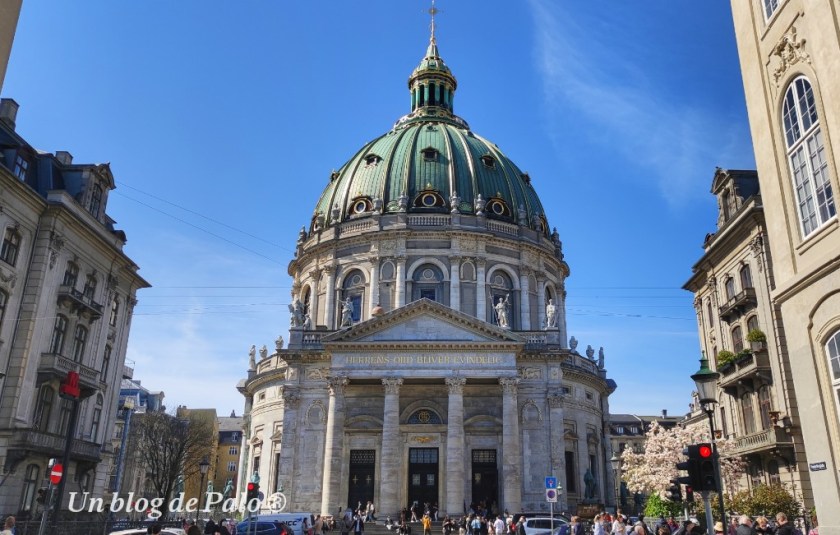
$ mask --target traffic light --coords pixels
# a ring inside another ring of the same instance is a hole
[[[246,500],[249,504],[253,500],[259,500],[259,483],[249,482],[247,485],[246,496]]]
[[[683,455],[687,456],[688,460],[683,462],[677,463],[676,467],[678,471],[686,471],[689,475],[676,478],[678,483],[694,487],[697,483],[698,469],[699,467],[692,454],[694,446],[688,446],[683,451]]]
[[[670,480],[671,485],[669,487],[666,492],[666,497],[669,501],[677,503],[682,502],[682,497],[681,488],[679,482],[675,479]]]
[[[694,501],[693,488],[690,486],[686,486],[685,495],[685,500],[687,503],[691,503]]]
[[[47,488],[46,487],[42,487],[37,490],[36,502],[39,504],[44,504],[46,501]]]
[[[697,447],[698,461],[697,459],[698,471],[698,479],[699,485],[694,485],[698,490],[718,492],[718,489],[715,466],[716,458],[716,453],[711,444],[699,444]]]

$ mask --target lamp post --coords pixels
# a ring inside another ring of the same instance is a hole
[[[199,464],[199,468],[201,475],[201,482],[199,490],[199,500],[197,514],[197,518],[202,508],[202,500],[204,492],[205,479],[209,469],[210,464],[207,458],[205,456]]]
[[[620,483],[618,474],[620,469],[621,461],[619,457],[614,453],[610,461],[613,470],[614,476],[615,505],[616,514],[618,512]]]
[[[715,474],[717,481],[720,514],[723,525],[727,526],[725,507],[723,501],[723,481],[721,476],[720,457],[717,446],[714,440],[715,435],[714,428],[714,405],[717,401],[716,391],[717,389],[717,382],[720,376],[718,372],[711,370],[708,365],[708,360],[704,354],[700,362],[700,369],[690,377],[695,382],[699,398],[699,402],[709,421],[710,431],[710,440],[716,453],[714,462]]]

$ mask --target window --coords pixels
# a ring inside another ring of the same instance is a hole
[[[81,364],[84,353],[85,346],[88,334],[88,330],[82,325],[77,325],[75,329],[72,357],[74,361]]]
[[[54,392],[52,388],[47,385],[42,385],[39,391],[39,395],[35,413],[34,423],[37,429],[43,431],[47,431],[47,427],[51,416],[51,412],[53,401],[53,396]]]
[[[615,428],[617,434],[621,435],[625,433],[625,428],[622,426],[618,426]]]
[[[720,407],[720,415],[721,427],[722,437],[725,438],[728,436],[728,429],[726,416],[726,412],[724,407]]]
[[[96,279],[93,275],[89,275],[86,279],[84,288],[83,292],[84,296],[89,300],[94,300],[96,289],[97,283]]]
[[[15,228],[8,227],[5,232],[1,250],[0,251],[0,259],[13,267],[16,263],[20,246],[21,239],[20,235]]]
[[[2,327],[4,317],[8,301],[9,294],[2,290],[0,290],[0,327]]]
[[[79,271],[79,266],[72,262],[68,262],[67,266],[65,270],[64,277],[62,282],[62,286],[68,286],[72,288],[76,287]]]
[[[829,366],[831,375],[832,387],[835,393],[836,400],[840,405],[840,330],[831,337],[826,345],[826,351],[829,362]]]
[[[706,303],[707,307],[707,314],[709,323],[709,327],[711,328],[713,320],[711,299],[708,299]]]
[[[751,273],[749,265],[744,265],[740,271],[740,278],[741,286],[742,290],[749,288],[753,288],[753,285],[751,277]]]
[[[59,404],[59,418],[58,435],[62,436],[66,436],[72,410],[72,401],[62,398],[61,397]]]
[[[767,472],[770,485],[777,485],[781,483],[781,480],[779,472],[779,467],[778,462],[774,460],[770,460],[767,465]]]
[[[735,283],[734,278],[728,277],[725,282],[725,291],[727,300],[731,300],[735,295]]]
[[[112,349],[111,345],[106,345],[103,355],[103,359],[101,367],[100,376],[100,380],[106,382],[110,364]]]
[[[349,299],[352,306],[351,319],[353,324],[360,321],[362,316],[363,297],[365,290],[365,277],[360,271],[355,270],[347,274],[343,283],[343,296],[342,303],[338,303],[340,314],[338,315],[339,325],[344,321],[342,310],[347,299]]]
[[[760,417],[762,429],[770,429],[772,425],[770,417],[770,413],[772,409],[770,390],[769,386],[765,385],[758,390],[758,394]]]
[[[739,326],[737,326],[731,330],[732,337],[733,351],[737,353],[743,350],[744,346],[742,328]]]
[[[29,162],[19,154],[16,157],[14,169],[14,174],[17,178],[21,180],[25,180],[28,168]]]
[[[115,298],[111,304],[111,308],[109,318],[109,326],[115,327],[117,323],[118,314],[119,310],[119,299]]]
[[[619,454],[623,453],[627,446],[627,444],[622,442],[623,443],[619,443]]]
[[[92,471],[87,471],[82,474],[79,479],[79,486],[82,492],[89,492],[91,488],[91,483],[93,480]]]
[[[62,315],[58,315],[56,318],[50,346],[50,353],[57,354],[62,354],[63,350],[64,340],[66,335],[67,323],[67,318]]]
[[[576,493],[576,480],[575,455],[574,451],[565,451],[565,456],[566,488],[569,493]]]
[[[20,506],[20,511],[31,511],[40,480],[40,467],[36,464],[31,464],[27,466],[24,477],[24,483],[22,491]]]
[[[96,400],[96,407],[94,408],[91,423],[90,434],[90,440],[96,442],[99,431],[100,425],[102,408],[103,404],[103,398],[101,394],[98,394]]]
[[[253,473],[257,473],[259,472],[260,464],[260,456],[255,456],[253,462]]]
[[[229,455],[237,455],[238,453],[238,448],[235,446],[233,446],[229,448]]]
[[[89,212],[96,218],[98,218],[101,206],[103,194],[103,187],[99,184],[95,184],[92,189],[90,203],[89,208]]]
[[[436,294],[435,289],[431,288],[420,288],[420,299],[428,299],[432,301],[436,301]]]
[[[412,414],[407,421],[408,424],[441,424],[442,421],[439,415],[434,411],[427,409],[420,409]]]
[[[236,472],[236,463],[235,461],[232,461],[228,462],[228,472]]]
[[[425,161],[433,161],[437,160],[438,152],[437,150],[431,147],[421,150],[422,154]]]
[[[836,212],[823,139],[811,84],[805,77],[799,77],[792,82],[787,91],[783,105],[783,120],[785,137],[788,149],[788,157],[793,179],[801,228],[803,236],[807,236],[834,216]]]
[[[759,324],[758,319],[756,315],[755,315],[748,317],[747,324],[747,332],[753,331],[759,329]]]
[[[743,420],[744,434],[751,434],[755,432],[755,423],[753,411],[753,403],[751,394],[747,391],[741,398],[742,416]]]
[[[762,483],[761,476],[761,470],[760,465],[754,461],[749,463],[747,470],[750,480],[752,487],[754,488]]]
[[[494,169],[496,164],[496,160],[491,156],[489,155],[485,155],[480,158],[485,167],[492,169]]]
[[[776,10],[780,4],[780,0],[762,0],[763,2],[764,12],[765,18],[769,20]]]

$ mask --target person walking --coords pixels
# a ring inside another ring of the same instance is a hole
[[[738,520],[738,525],[735,531],[736,535],[755,535],[756,533],[753,527],[752,519],[747,515],[741,515]]]
[[[16,520],[14,516],[10,515],[5,520],[3,529],[0,535],[14,535],[15,531],[15,526]]]
[[[780,512],[776,514],[776,518],[777,526],[775,532],[776,535],[794,535],[794,529],[793,525],[789,522],[787,517],[785,513]]]
[[[429,513],[427,513],[422,516],[423,535],[431,535],[431,528],[432,522]]]

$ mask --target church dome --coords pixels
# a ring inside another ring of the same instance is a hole
[[[493,143],[474,133],[466,122],[453,113],[454,93],[458,83],[440,56],[433,36],[425,56],[410,77],[408,83],[411,94],[411,112],[397,121],[391,130],[365,145],[338,170],[331,174],[329,183],[321,195],[313,214],[312,229],[322,228],[353,219],[398,212],[483,214],[488,217],[527,227],[547,236],[548,225],[543,208],[529,177]]]

